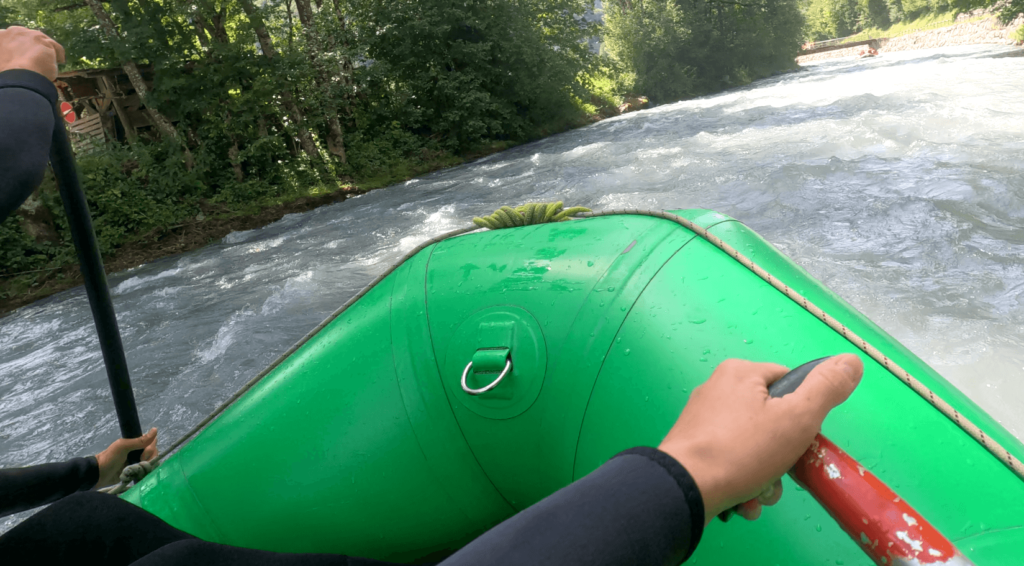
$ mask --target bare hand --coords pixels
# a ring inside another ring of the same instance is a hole
[[[95,487],[103,487],[120,482],[120,474],[126,466],[128,453],[137,450],[143,449],[141,460],[148,461],[156,457],[157,453],[157,428],[151,428],[147,433],[140,437],[133,439],[118,439],[102,452],[96,455],[99,468],[99,480]]]
[[[748,519],[756,519],[760,514],[762,505],[772,505],[778,501],[782,492],[781,478],[808,448],[829,411],[847,399],[859,382],[864,367],[856,355],[844,354],[827,360],[816,367],[796,391],[781,398],[769,398],[768,386],[786,374],[787,368],[775,364],[728,360],[719,365],[708,380],[694,390],[680,417],[658,448],[672,456],[690,472],[703,497],[707,522],[723,511],[739,504],[738,513]]]
[[[18,26],[13,26],[8,28],[0,30],[0,72],[13,69],[24,69],[36,72],[45,76],[51,81],[56,80],[58,72],[57,64],[66,62],[64,48],[58,43],[41,32]]]

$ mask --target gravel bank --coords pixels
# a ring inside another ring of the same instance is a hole
[[[1014,38],[1015,32],[1024,22],[1024,14],[1007,25],[1002,25],[995,16],[980,21],[957,23],[947,27],[911,33],[890,39],[879,39],[878,53],[924,49],[948,46],[987,44],[1003,44],[1007,45],[1020,44]],[[843,49],[796,58],[797,64],[803,64],[836,58],[857,56],[866,49],[862,46]],[[963,14],[957,19],[966,20],[977,16],[970,14]]]

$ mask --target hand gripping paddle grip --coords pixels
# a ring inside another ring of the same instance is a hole
[[[882,566],[974,566],[953,545],[906,502],[868,470],[819,433],[812,444],[788,473],[793,480],[813,496],[876,564]],[[796,390],[813,369],[829,357],[808,362],[792,370],[769,387],[770,397],[781,397]],[[729,509],[718,516],[726,521],[734,510]]]

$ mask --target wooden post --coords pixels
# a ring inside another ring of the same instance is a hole
[[[125,134],[129,142],[133,144],[138,141],[138,136],[135,127],[121,103],[117,98],[115,93],[116,91],[110,78],[102,75],[99,79],[100,90],[109,101],[113,107],[124,128]]]

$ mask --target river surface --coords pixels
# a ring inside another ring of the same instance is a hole
[[[647,209],[710,208],[731,215],[755,229],[956,384],[1017,436],[1024,439],[1024,93],[1024,57],[1001,57],[1013,48],[979,46],[889,54],[868,60],[832,60],[722,94],[625,115],[310,212],[288,216],[266,228],[231,234],[216,244],[109,277],[144,428],[157,425],[165,447],[386,268],[423,241],[506,204],[558,200],[599,210],[624,207]],[[117,437],[117,425],[86,297],[78,287],[0,318],[0,467],[26,465],[97,453]],[[21,514],[0,520],[0,533],[25,517]]]

